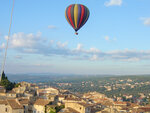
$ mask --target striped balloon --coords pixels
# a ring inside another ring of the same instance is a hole
[[[65,12],[65,16],[69,24],[72,26],[76,33],[77,35],[77,32],[87,21],[89,17],[90,12],[89,11],[87,7],[83,5],[79,4],[73,4],[67,7]]]

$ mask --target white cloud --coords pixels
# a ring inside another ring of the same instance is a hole
[[[140,60],[139,58],[133,57],[134,58],[124,59],[123,60],[123,61],[134,62],[136,62]]]
[[[32,48],[32,47],[38,45],[36,44],[41,42],[39,41],[45,41],[43,40],[45,39],[42,40],[41,35],[41,34],[39,31],[35,36],[33,33],[25,34],[22,32],[18,32],[20,33],[16,33],[11,36],[10,41],[10,47],[13,48],[17,48],[21,47]],[[5,36],[5,39],[7,39],[7,36]]]
[[[65,43],[57,42],[57,46],[60,48],[65,48],[66,47],[68,43],[66,41]]]
[[[8,36],[6,36],[4,37],[6,41],[8,40]]]
[[[50,25],[49,24],[48,29],[56,29],[57,27],[53,25]]]
[[[89,59],[93,61],[98,60],[99,57],[96,55],[94,55]]]
[[[22,33],[18,32],[20,33],[14,33],[10,38],[10,43],[9,48],[16,50],[23,53],[35,54],[50,55],[50,54],[57,55],[71,54],[71,52],[70,51],[66,49],[67,43],[68,42],[61,43],[63,42],[56,42],[56,45],[53,40],[49,40],[45,38],[42,37],[42,33],[39,32],[35,34],[31,33],[27,34],[20,32]]]
[[[81,49],[82,51],[83,45],[82,44],[78,44],[76,50],[80,51]]]
[[[90,48],[89,52],[95,53],[99,53],[101,51],[99,49],[95,48]]]
[[[146,60],[150,60],[150,50],[141,50],[143,51],[124,49],[126,50],[116,50],[104,52],[97,48],[93,47],[92,47],[88,49],[83,48],[83,44],[77,44],[77,47],[75,48],[69,48],[67,47],[68,43],[66,42],[56,42],[52,41],[51,45],[50,43],[51,41],[47,39],[43,39],[42,34],[40,33],[35,34],[31,33],[27,34],[23,33],[14,33],[10,38],[10,49],[12,49],[18,51],[20,55],[20,53],[33,54],[37,54],[47,56],[57,55],[58,56],[62,56],[65,58],[67,58],[79,60],[105,60],[124,61],[135,61]],[[0,47],[0,48],[4,48],[5,46],[4,42]],[[18,57],[19,59],[19,56]]]
[[[122,0],[111,0],[106,2],[105,1],[105,6],[108,6],[106,7],[111,6],[121,6],[122,4]]]
[[[143,24],[147,26],[150,26],[150,17],[148,18],[143,18],[142,16],[141,20],[143,20]]]
[[[4,49],[5,47],[5,43],[3,43],[0,45],[0,49]]]

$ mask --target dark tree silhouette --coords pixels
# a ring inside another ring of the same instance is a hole
[[[8,90],[12,90],[16,84],[17,83],[13,83],[10,81],[8,79],[3,70],[1,77],[0,85],[5,87],[7,91]]]

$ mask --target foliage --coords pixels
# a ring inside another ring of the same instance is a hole
[[[57,112],[58,112],[62,109],[66,107],[63,105],[59,106],[57,106],[55,107],[56,111]]]
[[[61,78],[54,81],[50,81],[52,82],[46,83],[52,86],[57,87],[61,89],[66,89],[71,91],[72,92],[78,92],[83,93],[96,91],[100,93],[102,93],[108,96],[108,97],[112,97],[116,96],[123,97],[123,95],[133,95],[134,98],[138,98],[139,97],[139,93],[143,93],[147,96],[148,96],[150,92],[150,77],[149,75],[133,76],[108,76],[104,77],[96,75],[94,76],[95,75],[91,76],[75,76],[69,77],[71,76],[63,77],[58,77]],[[110,88],[111,86],[111,90],[107,90],[108,85]],[[124,84],[130,84],[130,86],[126,85],[126,87]],[[128,99],[125,101],[134,101]],[[118,84],[121,86],[116,86],[116,84]],[[133,85],[135,87],[131,88],[133,87],[129,87]],[[64,83],[64,85],[60,85],[59,83],[63,84]],[[149,84],[145,84],[147,81]],[[70,85],[66,85],[65,83],[69,84]],[[132,81],[127,81],[130,79]],[[124,89],[122,86],[124,85]],[[144,84],[141,84],[142,83]]]
[[[22,84],[18,83],[16,84],[15,84],[14,88],[15,86],[15,88],[20,86]]]
[[[49,113],[56,113],[56,110],[54,108],[50,108],[49,111]]]
[[[3,71],[1,78],[0,85],[5,87],[7,91],[8,90],[11,90],[15,87],[16,83],[13,83],[9,81],[7,77],[6,77],[4,72]]]

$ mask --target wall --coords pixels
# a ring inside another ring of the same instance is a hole
[[[81,105],[77,103],[65,103],[65,108],[69,107],[81,113],[90,113],[91,109],[90,111],[90,107],[89,109],[84,107],[84,106]]]
[[[5,108],[7,107],[3,104],[0,104],[0,111],[1,113],[5,113]]]
[[[35,110],[36,112],[37,113],[38,110],[40,113],[44,112],[43,113],[45,112],[45,107],[43,106],[38,105],[34,105],[32,111],[33,109],[33,113],[34,113]]]
[[[24,109],[13,109],[11,113],[24,113]]]

